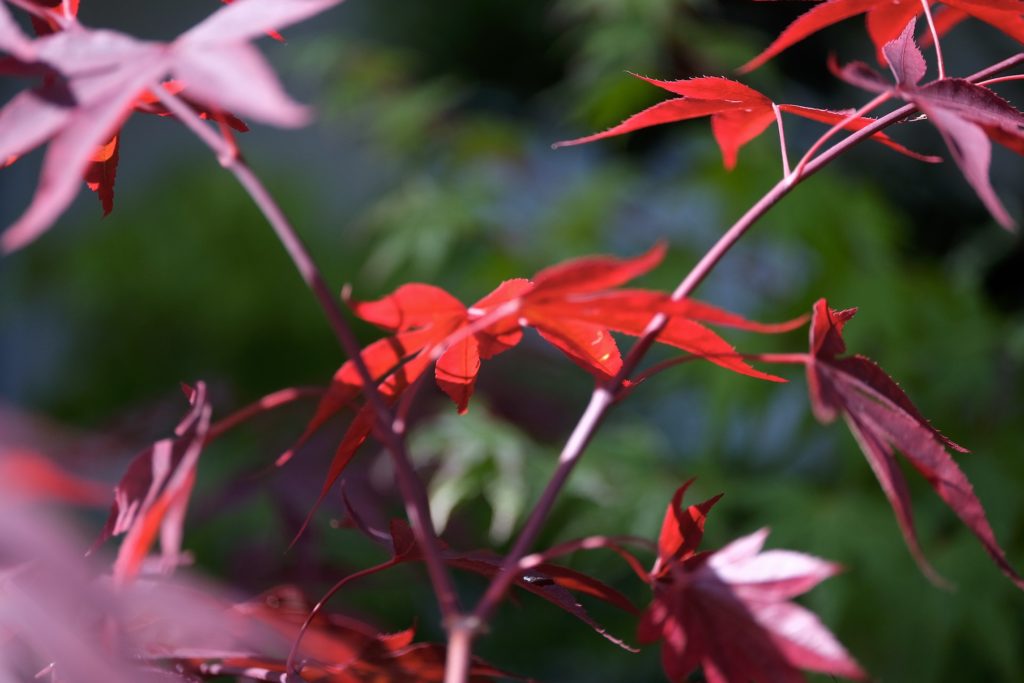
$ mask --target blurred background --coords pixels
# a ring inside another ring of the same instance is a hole
[[[449,0],[445,3],[353,0],[286,33],[287,45],[262,41],[291,94],[317,108],[317,122],[298,132],[256,127],[239,142],[318,259],[332,289],[350,283],[357,298],[374,298],[409,280],[438,284],[469,304],[506,279],[588,252],[634,255],[665,239],[671,255],[642,285],[671,290],[723,230],[776,181],[780,172],[778,141],[771,130],[742,150],[736,171],[724,171],[706,119],[666,126],[591,145],[552,151],[550,143],[602,130],[667,95],[625,72],[667,79],[728,74],[762,49],[807,4],[701,0]],[[0,261],[0,448],[37,449],[76,473],[114,484],[135,452],[169,432],[186,407],[177,383],[207,380],[220,417],[282,386],[324,386],[344,359],[318,309],[262,218],[202,145],[172,121],[139,115],[124,130],[113,214],[101,221],[98,200],[84,188],[74,206],[42,240]],[[769,547],[789,547],[840,562],[848,569],[804,598],[878,681],[1024,681],[1024,599],[919,476],[908,471],[924,553],[959,590],[936,589],[917,571],[872,473],[843,425],[820,426],[810,414],[802,374],[782,367],[792,383],[774,386],[694,362],[674,368],[639,387],[602,428],[546,528],[542,545],[596,533],[656,536],[666,504],[678,484],[696,475],[691,502],[725,491],[708,524],[705,549],[770,525]],[[959,458],[1015,567],[1024,567],[1024,381],[1024,242],[995,226],[951,162],[929,167],[867,144],[811,180],[767,215],[699,289],[698,297],[756,319],[779,320],[802,314],[819,298],[861,311],[845,330],[850,349],[873,358],[895,378],[936,426],[974,452]],[[285,551],[314,500],[345,421],[325,429],[283,469],[272,463],[298,436],[315,406],[306,400],[247,424],[205,450],[184,541],[202,570],[252,594],[291,581],[316,597],[340,576],[385,559],[383,551],[340,523],[345,510],[336,489],[293,550]],[[485,365],[469,413],[461,419],[433,387],[419,401],[412,443],[446,539],[455,547],[503,549],[536,498],[592,387],[589,378],[558,354],[530,337],[522,347]],[[478,651],[498,666],[545,681],[663,681],[655,645],[631,656],[541,600],[523,595],[504,606]],[[871,59],[862,19],[821,32],[742,80],[780,102],[839,108],[858,106],[868,98],[829,76],[824,57]],[[416,623],[424,640],[442,637],[423,567],[404,567],[357,584],[331,603],[390,632]],[[162,4],[82,1],[82,21],[167,40],[217,7],[213,0]],[[370,442],[345,476],[345,491],[368,523],[379,528],[401,512],[386,457]],[[988,26],[963,25],[944,41],[949,73],[967,74],[1020,48]],[[39,152],[0,172],[0,223],[9,224],[26,206],[38,174]],[[645,604],[650,595],[617,557],[599,551],[566,559]],[[1022,217],[1020,159],[1000,148],[994,151],[993,183],[1014,216]],[[803,351],[803,331],[772,338],[726,333],[742,351]],[[924,125],[906,125],[892,135],[917,151],[946,154],[938,135]],[[636,619],[591,600],[586,606],[611,632],[632,641]],[[786,119],[792,159],[823,130],[816,123]],[[458,577],[467,598],[481,593],[481,578]],[[78,518],[88,533],[98,532],[104,511]],[[1012,101],[1024,99],[1012,84],[1000,91]],[[379,334],[361,325],[365,343]],[[5,100],[20,85],[6,81]]]

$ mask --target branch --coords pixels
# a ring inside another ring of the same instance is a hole
[[[534,544],[547,516],[569,475],[609,409],[625,386],[625,382],[654,343],[668,321],[668,316],[659,314],[653,317],[642,335],[630,350],[618,374],[606,384],[596,387],[589,403],[561,452],[557,466],[518,538],[473,613],[475,620],[467,626],[479,629],[486,623],[517,576],[520,562]],[[782,179],[774,186],[723,234],[680,283],[671,296],[672,301],[684,300],[695,290],[730,249],[756,222],[794,188],[849,149],[916,111],[916,107],[909,103],[846,137],[806,164],[799,175]],[[1011,57],[974,74],[968,80],[976,82],[1024,62],[1024,52]],[[446,678],[446,683],[460,683],[466,679]]]
[[[422,550],[444,621],[451,621],[460,611],[451,577],[441,558],[439,543],[431,521],[427,496],[421,482],[416,475],[403,440],[394,430],[391,409],[381,395],[361,355],[361,349],[345,318],[339,303],[331,293],[310,254],[282,211],[260,180],[239,154],[235,146],[216,134],[183,102],[158,84],[153,84],[152,88],[164,106],[197,135],[216,155],[221,164],[234,175],[266,218],[291,258],[303,280],[314,294],[343,350],[352,360],[361,380],[363,392],[375,413],[374,434],[390,453],[394,462],[397,482],[405,504],[406,513],[417,542]]]

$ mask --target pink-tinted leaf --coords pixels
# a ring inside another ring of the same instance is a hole
[[[222,8],[183,35],[180,40],[197,44],[237,44],[260,36],[271,31],[278,30],[311,17],[341,3],[342,0],[238,0]]]
[[[824,580],[838,573],[841,569],[838,565],[807,554],[786,550],[761,551],[768,534],[768,529],[762,529],[747,537],[740,539],[711,555],[708,564],[724,582],[729,584],[737,595],[754,599],[787,600],[807,592]]]
[[[964,176],[995,220],[1006,229],[1012,229],[1015,223],[999,199],[991,185],[989,178],[989,170],[991,159],[991,142],[982,127],[945,109],[935,106],[922,100],[917,103],[919,108],[939,130],[954,159]]]
[[[275,30],[268,30],[264,33],[270,37],[277,41],[282,43],[286,42],[281,34]],[[221,0],[223,4],[232,4],[236,0]]]
[[[895,78],[897,87],[912,87],[918,84],[925,74],[927,66],[923,56],[914,39],[916,21],[912,18],[897,39],[885,44],[883,48],[883,54]]]
[[[35,61],[35,56],[31,41],[22,31],[7,9],[5,2],[0,2],[0,51],[8,53],[19,60],[25,62]]]
[[[58,132],[70,119],[72,111],[70,105],[72,96],[66,89],[50,86],[21,92],[13,97],[0,111],[0,159],[16,158],[45,142]]]
[[[228,111],[266,123],[283,127],[299,127],[309,122],[310,114],[307,108],[293,101],[284,91],[273,70],[256,48],[244,43],[199,44],[180,41],[175,44],[175,58],[172,68],[175,77],[187,84],[189,96],[209,107]],[[240,0],[239,5],[262,0]]]
[[[48,228],[72,200],[97,148],[109,139],[127,115],[138,93],[166,69],[165,58],[158,49],[138,50],[129,64],[121,64],[115,71],[92,77],[84,76],[83,82],[71,87],[77,98],[82,94],[87,95],[65,119],[61,128],[51,142],[44,159],[38,187],[29,208],[0,238],[3,250],[9,252],[19,248],[33,240]],[[62,60],[69,60],[74,51],[62,53]],[[52,39],[62,38],[64,34],[57,34]]]
[[[693,550],[668,560],[651,577],[655,598],[641,619],[638,635],[643,642],[662,641],[662,666],[670,680],[683,680],[700,665],[709,683],[749,683],[753,681],[802,682],[801,668],[856,679],[866,678],[863,671],[815,615],[787,600],[803,593],[836,572],[837,566],[814,557],[786,550],[761,551],[768,531],[763,530],[737,540],[716,552],[693,555]]]

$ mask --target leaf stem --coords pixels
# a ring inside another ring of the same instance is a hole
[[[294,673],[301,678],[301,672],[295,670],[295,660],[298,654],[303,637],[316,616],[320,613],[330,599],[347,584],[354,580],[368,576],[395,566],[397,562],[392,558],[384,562],[347,575],[338,581],[327,591],[310,611],[296,635],[286,661],[285,669],[288,674]]]
[[[781,110],[775,102],[772,102],[772,108],[777,124],[780,146],[780,150],[783,169],[783,176],[786,177],[790,175],[790,169],[783,120]]]
[[[264,396],[256,401],[251,403],[219,420],[211,426],[203,443],[207,444],[218,438],[231,429],[259,414],[302,399],[320,397],[325,393],[325,389],[318,387],[288,387]]]
[[[660,314],[655,316],[627,355],[617,376],[607,383],[596,387],[587,406],[561,452],[556,468],[516,541],[473,613],[477,621],[467,626],[479,630],[485,624],[517,576],[519,564],[536,540],[547,516],[573,468],[625,385],[624,381],[632,373],[668,322],[668,317]],[[771,208],[801,182],[821,169],[849,149],[881,130],[901,120],[916,110],[914,105],[908,104],[880,118],[837,143],[817,157],[807,162],[802,173],[794,179],[784,178],[774,186],[723,234],[680,283],[670,298],[676,302],[689,296],[738,240]],[[473,633],[456,643],[449,641],[448,666],[457,670],[460,676],[446,674],[445,683],[464,683]],[[1024,62],[1024,51],[972,75],[967,80],[975,82]]]
[[[935,24],[930,6],[930,0],[920,0],[923,10],[931,35],[935,49],[938,74],[938,79],[941,80],[945,78],[945,66],[938,33]]]
[[[301,277],[314,294],[343,350],[352,360],[361,380],[363,392],[375,413],[374,434],[390,453],[394,462],[396,479],[415,538],[423,554],[444,622],[452,621],[460,611],[452,579],[441,557],[438,539],[432,525],[426,492],[413,467],[403,439],[394,430],[391,410],[381,395],[362,357],[360,347],[344,316],[339,303],[331,293],[310,254],[280,208],[257,176],[245,162],[234,145],[219,136],[183,102],[156,83],[150,87],[167,109],[199,137],[216,155],[223,166],[234,175],[266,218],[292,260]]]

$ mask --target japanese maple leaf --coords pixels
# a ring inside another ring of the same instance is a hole
[[[650,271],[665,256],[664,246],[657,246],[638,258],[584,257],[542,270],[532,280],[510,279],[468,308],[441,288],[417,283],[404,285],[388,296],[369,302],[349,301],[355,315],[394,333],[367,346],[360,355],[384,400],[393,401],[426,371],[439,351],[434,373],[437,384],[455,402],[460,413],[466,410],[482,362],[518,345],[525,327],[533,327],[543,338],[600,381],[609,381],[619,373],[623,362],[612,331],[639,337],[656,314],[666,314],[668,321],[658,340],[736,372],[772,382],[782,379],[751,367],[732,346],[703,323],[770,333],[787,331],[803,324],[805,318],[774,325],[754,322],[695,300],[672,301],[667,294],[643,289],[612,289]],[[361,396],[363,383],[351,359],[336,372],[329,389],[296,446],[277,460],[282,465],[318,428]],[[374,412],[365,404],[356,413],[334,455],[318,501],[323,498],[373,429]]]
[[[84,175],[85,183],[97,196],[100,201],[104,217],[113,210],[114,188],[120,152],[120,129],[111,138],[94,152]],[[38,2],[47,12],[41,16],[32,15],[32,22],[37,35],[47,35],[75,25],[79,3],[75,1],[64,3],[59,0],[52,3]],[[215,116],[229,126],[240,132],[248,131],[247,126],[231,114],[219,112],[213,114],[187,99],[182,97],[201,118],[210,118]],[[151,91],[144,91],[135,102],[134,110],[166,116],[170,115]],[[183,85],[176,81],[167,81],[161,85],[169,93],[179,95],[183,89]],[[44,72],[44,87],[54,87],[55,75]],[[18,157],[11,155],[1,166],[11,165]]]
[[[445,646],[431,643],[414,643],[415,629],[410,628],[394,633],[382,633],[371,625],[348,616],[319,611],[303,634],[301,645],[302,664],[299,668],[302,681],[341,683],[362,683],[368,680],[421,683],[440,683],[444,676]],[[233,611],[241,615],[267,624],[290,642],[294,642],[313,606],[300,590],[292,586],[279,586],[253,600],[233,606]],[[286,661],[267,658],[234,656],[211,662],[192,660],[190,664],[206,675],[215,675],[220,671],[247,669],[286,674]],[[478,657],[473,657],[470,668],[471,681],[488,681],[515,677],[488,664]]]
[[[881,51],[883,46],[897,37],[909,21],[923,12],[922,0],[826,0],[819,3],[793,21],[764,51],[741,67],[740,72],[749,72],[798,42],[831,25],[851,17],[864,14],[869,35],[877,50]],[[986,22],[1020,42],[1024,42],[1024,0],[942,0],[943,4],[954,10]],[[936,4],[929,0],[929,6]]]
[[[603,132],[572,140],[555,143],[554,147],[577,145],[628,133],[652,126],[708,116],[711,120],[712,131],[721,151],[725,167],[730,170],[735,167],[740,148],[758,136],[776,121],[773,103],[768,97],[741,83],[721,77],[705,77],[668,81],[653,79],[633,74],[638,78],[680,96],[658,103]],[[782,104],[777,107],[783,111],[820,122],[833,125],[842,122],[850,112],[838,112],[796,105]],[[871,139],[886,145],[903,154],[925,161],[934,161],[934,158],[919,155],[898,144],[882,133],[875,133]],[[847,122],[843,127],[849,130],[858,130],[872,123],[873,119],[862,117]]]
[[[925,60],[913,38],[915,21],[911,20],[898,37],[883,47],[883,53],[896,81],[890,83],[864,63],[856,62],[834,70],[843,80],[875,92],[890,92],[915,105],[939,131],[961,171],[990,213],[1004,228],[1012,229],[1015,224],[990,184],[991,139],[1020,154],[1024,154],[1024,114],[989,89],[960,78],[946,78],[919,85],[925,73]]]
[[[819,421],[829,424],[838,416],[843,417],[861,448],[891,505],[908,547],[924,573],[939,584],[942,580],[923,556],[916,536],[908,489],[895,455],[898,449],[979,540],[1001,570],[1023,589],[1024,581],[1010,565],[989,524],[983,508],[967,478],[947,451],[947,447],[962,452],[967,451],[941,434],[923,417],[899,386],[874,362],[862,356],[839,357],[847,350],[841,335],[844,324],[854,316],[856,309],[832,310],[822,298],[814,306],[810,334],[811,349],[806,361],[807,377],[812,408]]]
[[[192,408],[175,429],[173,436],[156,442],[133,459],[123,477],[114,490],[114,501],[107,521],[93,549],[112,536],[125,534],[114,565],[115,580],[128,581],[137,574],[153,542],[159,533],[164,561],[170,568],[177,564],[182,540],[182,528],[190,494],[194,484],[197,464],[210,426],[211,409],[207,400],[205,383],[199,382],[194,389],[185,386]]]
[[[211,112],[230,112],[272,125],[297,126],[308,121],[308,111],[287,97],[270,66],[248,41],[273,27],[283,27],[336,5],[342,0],[243,0],[224,7],[168,45],[139,40],[114,31],[90,29],[72,21],[62,31],[31,40],[23,36],[0,2],[0,48],[18,63],[45,69],[49,76],[41,86],[20,92],[0,110],[0,160],[18,156],[49,141],[36,193],[24,214],[0,236],[0,247],[9,253],[33,240],[48,228],[73,198],[79,181],[87,173],[97,150],[108,143],[143,95],[169,78],[187,84],[189,98]]]
[[[865,679],[866,675],[816,615],[789,600],[807,591],[839,571],[838,566],[812,556],[788,550],[761,551],[768,533],[767,528],[737,540],[717,551],[698,553],[706,517],[719,495],[698,505],[682,506],[682,497],[691,480],[678,489],[667,509],[658,544],[658,557],[649,575],[655,598],[642,616],[638,629],[638,639],[645,643],[662,642],[662,664],[669,681],[682,681],[699,666],[709,683],[749,683],[757,681],[803,682],[800,668],[855,679]]]

